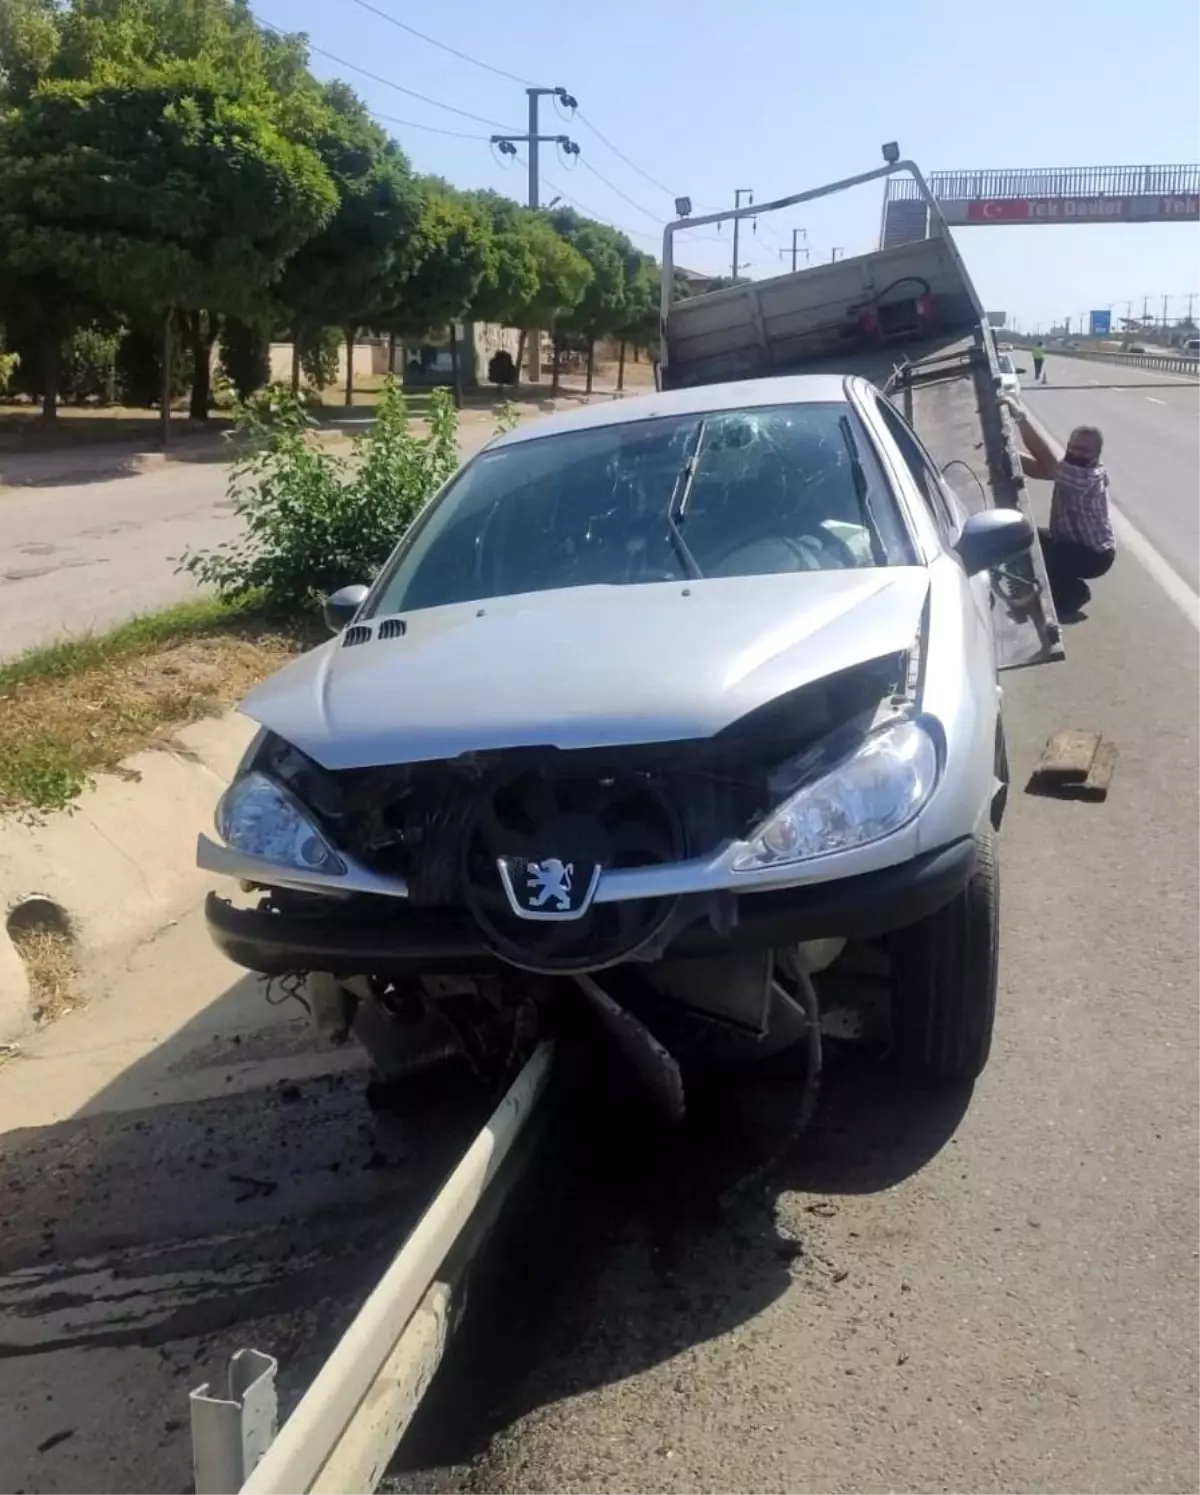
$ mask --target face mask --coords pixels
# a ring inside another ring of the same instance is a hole
[[[1068,449],[1064,455],[1064,461],[1072,465],[1086,468],[1095,466],[1099,458],[1091,454]]]

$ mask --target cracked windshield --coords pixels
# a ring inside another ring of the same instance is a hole
[[[824,402],[652,420],[512,444],[476,458],[431,510],[384,579],[372,616],[485,598],[561,588],[906,564],[912,557],[902,522],[858,421],[846,405]]]

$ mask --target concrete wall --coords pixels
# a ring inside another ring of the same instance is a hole
[[[354,375],[356,382],[375,373],[387,372],[387,345],[356,343],[354,354]],[[291,377],[292,355],[292,344],[288,342],[270,344],[271,381],[289,382]],[[346,356],[344,342],[338,353],[338,373],[334,387],[344,387],[346,376]]]

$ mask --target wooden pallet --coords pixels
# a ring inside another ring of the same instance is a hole
[[[1027,792],[1058,797],[1095,801],[1105,801],[1112,780],[1119,752],[1116,746],[1097,733],[1079,729],[1063,729],[1048,740],[1027,786]]]

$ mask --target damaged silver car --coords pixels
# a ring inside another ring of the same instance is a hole
[[[1018,510],[959,513],[952,545],[915,487],[874,387],[857,377],[810,375],[694,389],[589,407],[504,435],[467,463],[420,516],[371,587],[346,587],[326,604],[334,637],[254,690],[241,709],[261,726],[199,847],[199,865],[241,882],[250,900],[210,895],[206,913],[213,940],[238,965],[267,975],[304,974],[316,1009],[364,1041],[381,1073],[395,1075],[459,1045],[480,1065],[553,1022],[556,1008],[591,998],[633,1012],[673,1050],[738,1063],[797,1041],[813,1017],[804,997],[857,948],[874,952],[891,985],[891,1047],[901,1061],[930,1078],[973,1078],[988,1059],[996,1000],[998,892],[995,844],[1007,780],[988,572],[1030,548],[1032,529]]]

